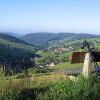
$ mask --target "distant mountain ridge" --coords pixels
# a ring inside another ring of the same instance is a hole
[[[24,44],[28,44],[28,43],[22,40],[8,34],[4,33],[0,33],[0,38],[13,42],[23,43]]]
[[[52,33],[33,33],[24,35],[23,36],[19,38],[22,39],[24,41],[25,41],[30,44],[33,44],[42,48],[43,48],[47,47],[49,42],[56,40],[68,39],[72,40],[75,39],[90,38],[99,38],[100,36],[100,35],[85,34],[81,33],[80,34],[72,33],[60,33],[56,34]]]
[[[13,36],[17,38],[17,37],[21,37],[22,35],[23,34],[12,32],[3,32],[1,31],[0,33],[8,35]]]

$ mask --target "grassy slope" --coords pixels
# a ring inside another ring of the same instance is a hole
[[[73,40],[72,42],[72,40],[62,39],[63,40],[53,41],[49,42],[49,48],[60,47],[61,47],[67,44],[68,45],[78,44],[81,44],[84,40],[84,39]],[[88,41],[94,45],[94,46],[99,48],[100,51],[100,45],[99,47],[100,43],[100,38],[90,38],[92,39],[87,39],[87,41]],[[78,47],[79,50],[80,46],[80,45]]]
[[[21,43],[13,42],[0,38],[0,44],[8,46],[9,44],[10,47],[22,49],[30,51],[34,51],[35,47],[25,44]]]
[[[36,75],[30,78],[23,78],[17,79],[13,78],[14,76],[12,78],[10,77],[9,76],[7,81],[5,78],[1,80],[1,76],[0,79],[0,88],[6,89],[7,86],[11,86],[12,83],[14,85],[12,86],[17,86],[19,84],[20,86],[21,83],[25,85],[25,83],[28,87],[29,85],[28,83],[30,82],[32,84],[30,84],[32,87],[38,87],[43,85],[41,84],[46,85],[47,85],[47,84],[55,82],[66,79],[67,78],[66,75],[51,74],[46,75],[44,74],[40,74],[42,75],[34,74]],[[24,87],[23,85],[22,87]]]
[[[47,56],[52,57],[54,56],[54,53],[52,52],[39,52],[41,53],[38,52],[36,53],[43,57],[49,57]]]
[[[66,62],[64,63],[63,63],[56,65],[50,68],[54,70],[58,70],[71,69],[82,68],[82,64],[71,64],[70,62]]]

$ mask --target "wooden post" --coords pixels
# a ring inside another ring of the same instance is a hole
[[[88,77],[90,74],[92,70],[92,62],[90,60],[90,53],[86,53],[85,56],[83,68],[82,74],[86,77]]]

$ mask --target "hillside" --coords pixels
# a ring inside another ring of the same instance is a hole
[[[33,44],[39,47],[43,48],[47,48],[49,43],[49,42],[66,39],[67,40],[72,40],[86,38],[96,38],[100,37],[100,35],[96,35],[86,34],[79,33],[81,34],[71,33],[60,33],[56,34],[52,33],[30,33],[32,34],[27,34],[19,38],[31,44]]]
[[[28,34],[21,37],[19,38],[31,44],[33,44],[40,47],[44,47],[43,48],[48,46],[48,42],[54,39],[57,35],[58,34],[45,33],[35,33],[31,34]]]
[[[34,51],[35,50],[35,46],[30,45],[26,42],[13,36],[11,36],[7,34],[0,33],[0,45],[3,45],[13,48],[21,49],[29,51]]]
[[[11,32],[9,31],[3,32],[1,30],[0,34],[10,35],[11,36],[18,37],[22,36],[22,34],[15,32]]]
[[[11,42],[19,42],[17,43],[29,44],[24,41],[13,36],[9,35],[9,33],[5,34],[7,33],[0,33],[0,38],[7,40]]]
[[[0,34],[0,66],[1,64],[4,68],[5,67],[6,70],[6,74],[11,74],[11,70],[13,70],[13,74],[14,73],[20,70],[24,69],[26,66],[26,68],[31,67],[33,66],[33,62],[30,60],[35,58],[34,57],[38,56],[36,54],[35,56],[35,51],[36,47],[28,44],[29,43],[24,42],[24,41],[12,36],[5,34]]]
[[[56,40],[60,40],[66,38],[70,38],[76,35],[77,34],[71,33],[58,33],[60,34],[52,33],[30,33],[32,34],[27,34],[19,38],[31,44],[33,44],[39,47],[43,48],[47,48],[48,47],[48,43],[51,41]]]

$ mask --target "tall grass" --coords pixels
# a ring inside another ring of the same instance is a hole
[[[100,83],[95,80],[96,78],[93,76],[92,76],[88,78],[87,79],[82,76],[78,76],[78,78],[74,81],[68,80],[60,81],[55,84],[55,83],[50,86],[48,91],[43,97],[43,95],[41,96],[40,94],[39,98],[42,98],[40,99],[44,100],[45,97],[46,99],[47,100],[100,100]]]
[[[38,97],[38,93],[42,93],[46,91],[49,86],[49,84],[55,83],[55,82],[66,79],[66,76],[64,75],[57,75],[54,74],[50,75],[44,75],[34,76],[30,78],[25,78],[15,79],[11,78],[13,79],[10,78],[6,79],[7,78],[2,78],[0,81],[0,100],[16,100],[16,99],[20,100],[21,97],[21,100],[27,100],[27,99],[27,98],[31,98],[32,99],[28,99],[29,100],[35,100],[33,99]]]
[[[68,79],[68,77],[64,75],[57,75],[54,74],[50,75],[46,75],[36,76],[32,78],[13,79],[5,80],[7,79],[0,80],[0,100],[99,100],[100,98],[100,83],[97,81],[96,80],[95,75],[90,76],[92,77],[86,78],[85,78],[81,75],[76,78],[76,80],[71,81],[73,80]]]

